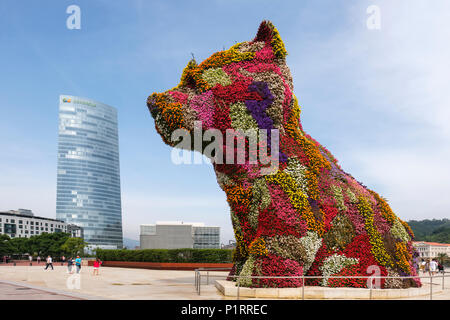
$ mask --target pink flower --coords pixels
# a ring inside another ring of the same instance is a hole
[[[214,102],[214,98],[213,94],[211,90],[210,90],[200,95],[198,95],[191,100],[190,106],[197,112],[199,120],[202,121],[203,126],[206,130],[212,127],[214,123],[214,113],[215,107]]]

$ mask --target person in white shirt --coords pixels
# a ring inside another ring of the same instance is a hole
[[[431,275],[435,275],[437,271],[438,262],[437,264],[436,259],[433,259],[430,263],[430,273]]]
[[[427,263],[423,258],[421,264],[420,268],[423,273],[425,273],[426,263]]]
[[[54,270],[52,262],[52,259],[50,255],[49,255],[46,260],[46,266],[44,270],[48,270],[47,269],[50,265],[53,271]]]

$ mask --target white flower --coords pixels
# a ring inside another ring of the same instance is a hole
[[[329,276],[330,276],[339,272],[343,269],[348,266],[353,265],[358,263],[358,259],[354,258],[349,258],[343,255],[335,254],[325,259],[323,265],[319,269],[324,277],[322,280],[322,285],[327,287]]]
[[[287,166],[284,170],[284,172],[288,173],[294,180],[298,186],[302,191],[305,194],[307,194],[307,183],[306,174],[307,168],[301,164],[299,160],[295,158],[289,158]]]
[[[391,233],[394,238],[399,239],[406,243],[407,242],[411,240],[411,239],[409,235],[402,224],[399,219],[396,219],[391,229]]]
[[[244,277],[247,276],[252,276],[254,264],[255,264],[255,261],[254,257],[250,256],[246,261],[242,268],[242,269],[239,275]],[[246,287],[250,287],[252,284],[252,278],[238,278],[237,283],[241,286]]]
[[[313,263],[315,259],[316,254],[322,244],[322,238],[319,237],[317,233],[312,231],[308,231],[305,237],[300,238],[300,241],[304,248],[306,253],[306,255],[304,258],[304,262],[303,269],[305,275]]]

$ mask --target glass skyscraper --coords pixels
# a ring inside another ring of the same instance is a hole
[[[56,216],[59,220],[78,225],[84,228],[84,239],[89,245],[106,248],[122,248],[123,243],[121,209],[121,199],[119,157],[117,112],[115,108],[93,100],[74,96],[61,95],[59,103],[59,128],[58,151]]]

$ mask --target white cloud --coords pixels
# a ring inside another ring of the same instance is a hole
[[[448,86],[450,43],[445,40],[450,38],[450,20],[446,13],[450,12],[450,1],[378,1],[382,16],[382,26],[380,31],[357,30],[355,39],[368,48],[364,70],[372,71],[372,76],[367,77],[363,87],[369,96],[374,100],[379,111],[409,121],[411,125],[403,128],[412,139],[398,148],[387,141],[384,146],[377,146],[369,151],[363,147],[352,150],[352,156],[360,160],[360,165],[369,180],[382,186],[389,196],[391,206],[398,215],[406,219],[441,218],[448,217],[450,208],[450,199],[444,195],[450,187],[450,172],[448,165],[450,154],[450,128],[448,124],[450,117],[450,91]]]
[[[384,0],[376,2],[381,12],[381,31],[366,29],[366,8],[374,1],[362,1],[349,8],[347,17],[348,28],[328,29],[318,37],[312,32],[296,43],[287,44],[299,55],[289,57],[296,87],[301,89],[299,98],[310,103],[303,105],[307,120],[304,126],[314,138],[323,143],[324,137],[337,145],[329,150],[336,155],[344,169],[356,178],[390,200],[390,205],[398,215],[405,219],[443,218],[449,216],[450,202],[445,192],[450,189],[450,171],[448,167],[450,152],[450,92],[448,82],[450,71],[450,41],[450,21],[447,14],[450,10],[450,1],[392,1]],[[333,129],[323,129],[324,123],[334,125]],[[310,123],[311,119],[320,119],[321,123]]]
[[[372,149],[370,150],[360,150],[352,156],[355,161],[359,177],[364,181],[370,181],[372,185],[381,187],[383,191],[382,195],[388,199],[391,207],[397,215],[403,219],[418,219],[449,218],[450,198],[445,195],[449,187],[450,173],[447,169],[450,152],[446,151],[439,151],[433,154],[437,157],[430,158],[426,153],[420,154],[410,150],[386,150]]]
[[[450,1],[380,1],[379,5],[382,16],[382,27],[375,41],[370,33],[375,31],[360,30],[357,34],[357,39],[370,48],[367,55],[367,66],[373,71],[374,76],[367,79],[366,87],[372,88],[371,93],[378,92],[377,97],[385,96],[385,104],[381,103],[379,107],[388,107],[390,111],[399,113],[404,117],[417,119],[439,130],[440,134],[450,140],[450,128],[448,124],[450,117],[450,90],[448,90],[448,76],[450,72],[450,43],[446,40],[450,38],[450,20],[446,13],[450,12]],[[383,79],[378,78],[377,74],[384,75]]]

